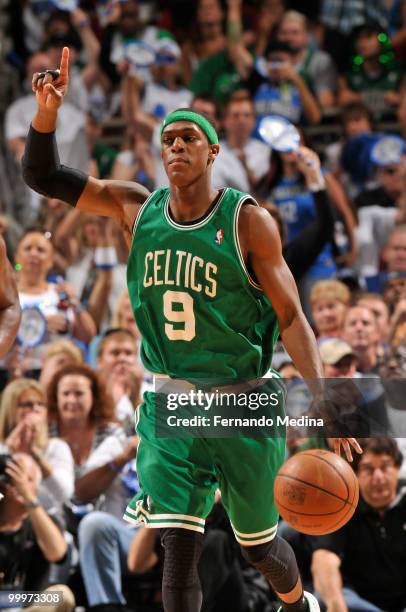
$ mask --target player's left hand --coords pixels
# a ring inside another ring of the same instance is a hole
[[[361,447],[355,438],[331,438],[330,440],[333,442],[334,452],[340,456],[341,454],[341,446],[343,447],[346,457],[349,462],[353,461],[351,446],[360,455],[363,451]]]

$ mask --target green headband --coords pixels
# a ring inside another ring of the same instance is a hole
[[[165,127],[170,124],[177,121],[189,121],[194,123],[200,127],[207,137],[210,144],[218,144],[218,137],[215,129],[205,117],[192,111],[186,110],[175,110],[166,117],[162,123],[160,131],[160,135],[162,138],[162,133]]]

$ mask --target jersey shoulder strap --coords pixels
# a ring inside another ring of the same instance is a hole
[[[146,210],[149,205],[153,203],[164,202],[169,192],[169,188],[159,188],[151,193],[145,201],[141,206],[134,222],[132,233],[132,237],[134,238],[137,227],[139,227],[141,220],[142,216],[144,215]]]

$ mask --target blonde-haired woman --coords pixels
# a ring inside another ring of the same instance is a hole
[[[42,472],[42,480],[40,486],[40,494],[43,500],[50,504],[60,506],[72,496],[74,487],[74,464],[70,449],[66,442],[58,438],[48,438],[48,414],[46,396],[42,386],[35,379],[21,378],[10,383],[4,390],[0,405],[0,453],[14,453],[21,452],[30,454],[35,460]]]

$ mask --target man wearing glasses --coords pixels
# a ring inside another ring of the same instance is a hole
[[[329,535],[311,538],[313,547],[312,570],[314,587],[329,610],[340,612],[351,610],[374,612],[381,610],[403,610],[406,606],[406,583],[404,573],[406,565],[406,489],[399,487],[399,472],[403,457],[394,439],[386,437],[363,439],[363,454],[354,456],[353,466],[357,474],[361,495],[359,504],[353,517],[343,528]]]

